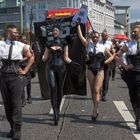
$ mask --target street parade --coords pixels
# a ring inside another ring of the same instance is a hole
[[[140,140],[140,21],[130,23],[135,16],[129,17],[133,13],[134,7],[140,7],[136,4],[130,5],[124,2],[112,0],[54,0],[18,0],[1,0],[0,3],[0,85],[0,140],[68,140]]]

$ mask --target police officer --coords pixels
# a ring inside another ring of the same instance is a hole
[[[10,25],[7,27],[6,34],[6,40],[4,41],[0,41],[0,58],[2,61],[3,65],[1,69],[1,91],[5,109],[7,119],[10,124],[11,128],[10,132],[8,133],[7,137],[11,138],[14,140],[20,140],[21,136],[22,116],[21,96],[23,91],[22,82],[23,75],[25,75],[31,66],[34,60],[34,59],[32,56],[32,55],[26,46],[26,45],[18,41],[16,41],[18,37],[18,34],[17,29],[15,25]],[[20,59],[22,59],[23,54],[28,58],[28,62],[27,66],[23,69],[19,68],[19,63]]]
[[[104,69],[104,78],[103,85],[101,93],[101,101],[106,101],[106,95],[108,91],[109,86],[110,72],[111,68],[111,64],[109,63],[107,64],[105,64]],[[102,33],[102,39],[100,43],[101,44],[107,48],[107,49],[111,51],[112,43],[112,42],[108,40],[108,34],[106,30],[105,29]],[[106,57],[108,57],[107,55]]]
[[[127,84],[129,91],[130,100],[134,111],[134,113],[136,117],[136,128],[140,133],[140,25],[135,25],[133,33],[134,31],[135,40],[131,41],[127,43],[122,47],[121,48],[117,53],[115,59],[116,57],[116,59],[126,71],[127,80]],[[124,54],[125,52],[128,58],[127,61],[127,63],[124,63],[121,58],[122,54]]]

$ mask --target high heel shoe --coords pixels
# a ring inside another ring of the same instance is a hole
[[[97,118],[99,114],[98,112],[96,116],[92,116],[91,118],[92,122],[96,122],[97,120]]]

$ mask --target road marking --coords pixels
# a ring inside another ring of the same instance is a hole
[[[64,95],[61,102],[60,107],[60,112],[61,112],[63,105],[65,101],[66,96]],[[49,113],[49,114],[53,114],[53,110],[52,107]]]
[[[130,113],[128,109],[124,103],[123,101],[113,101],[118,110],[123,118],[126,122],[126,123],[130,128],[133,134],[137,140],[140,140],[140,134],[135,134],[137,133],[136,129],[136,125],[133,123],[131,123],[135,121],[133,117]]]
[[[2,106],[0,103],[0,108]]]

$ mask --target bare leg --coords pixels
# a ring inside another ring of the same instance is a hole
[[[93,116],[96,116],[98,114],[99,110],[98,108],[99,108],[100,95],[100,91],[103,83],[104,75],[104,71],[102,70],[98,72],[96,76],[94,88],[94,93],[93,91],[94,97],[94,107]]]
[[[91,91],[91,95],[93,103],[94,106],[95,101],[94,94],[94,90],[95,78],[94,74],[91,72],[93,71],[87,70],[87,76],[89,83]]]
[[[87,75],[89,82],[91,90],[91,94],[94,107],[93,112],[93,116],[97,116],[97,115],[99,111],[98,109],[100,97],[100,90],[102,86],[104,75],[104,71],[102,70],[97,73],[96,78],[92,71],[88,70],[87,71]]]

